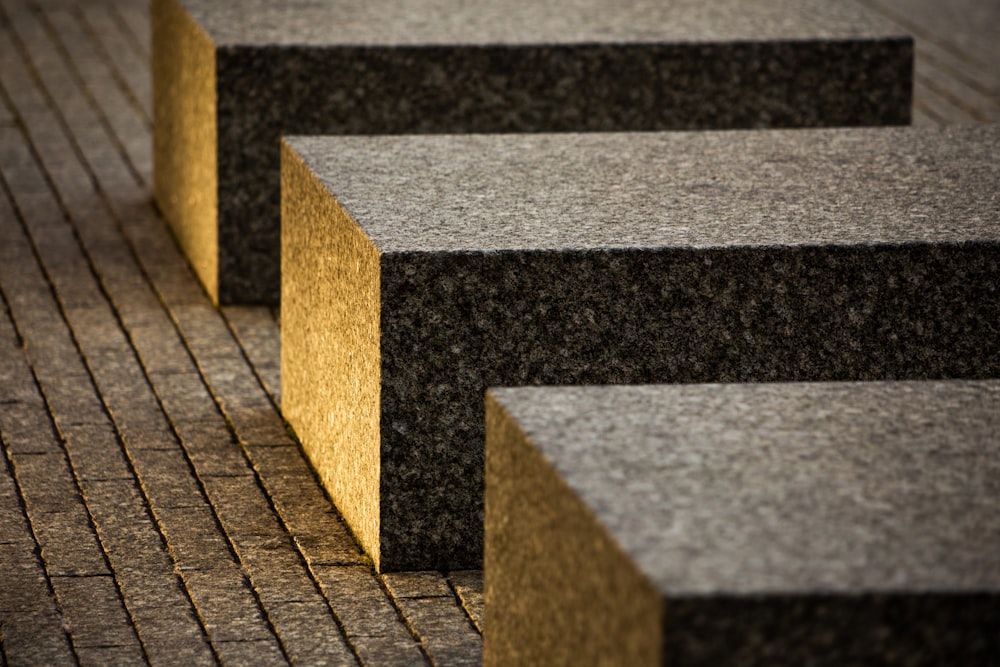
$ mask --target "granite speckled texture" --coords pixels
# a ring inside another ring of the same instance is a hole
[[[283,229],[282,408],[326,480],[325,461],[379,460],[380,497],[360,504],[331,490],[340,510],[352,526],[379,524],[378,540],[360,538],[383,570],[476,567],[482,550],[483,392],[488,386],[804,380],[865,380],[990,377],[1000,373],[1000,212],[998,200],[1000,129],[988,127],[916,132],[910,129],[610,134],[291,138],[285,144],[286,221]]]
[[[912,41],[854,3],[791,2],[765,3],[578,0],[551,5],[523,0],[501,4],[434,0],[331,3],[302,0],[282,3],[205,0],[154,0],[155,18],[187,12],[187,20],[163,22],[154,29],[154,53],[180,70],[196,72],[203,55],[176,46],[193,37],[210,40],[213,51],[217,166],[217,179],[193,180],[177,193],[183,199],[218,197],[218,217],[196,210],[164,208],[179,238],[201,233],[188,229],[217,225],[218,245],[217,274],[198,269],[206,288],[220,302],[277,302],[279,295],[279,136],[290,134],[367,134],[642,130],[904,124],[910,120]],[[187,155],[157,123],[156,171],[177,169]],[[156,101],[172,114],[176,79],[162,78],[155,67]]]
[[[485,664],[568,664],[573,657],[600,655],[610,664],[719,665],[841,665],[845,664],[988,665],[1000,655],[1000,413],[1000,381],[969,381],[699,385],[491,389],[487,398],[486,563]],[[627,655],[636,637],[606,637],[637,627],[652,633],[656,651]],[[627,596],[607,581],[625,577],[639,593],[654,590],[659,601]],[[594,653],[594,641],[602,641],[609,652]]]

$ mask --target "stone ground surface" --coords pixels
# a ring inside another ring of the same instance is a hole
[[[127,664],[478,664],[480,660],[481,572],[374,574],[316,481],[296,444],[286,433],[280,415],[277,313],[262,308],[212,308],[150,201],[151,147],[148,8],[143,0],[0,0],[0,438],[0,665]],[[996,63],[1000,5],[994,0],[939,3],[928,0],[864,0],[917,36],[915,124],[995,122],[1000,118],[1000,75]]]

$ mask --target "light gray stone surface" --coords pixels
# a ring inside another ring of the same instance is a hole
[[[907,129],[491,136],[292,138],[287,141],[282,331],[283,410],[346,519],[379,566],[387,570],[478,566],[481,551],[483,392],[488,386],[657,382],[757,382],[775,380],[859,380],[987,377],[1000,372],[1000,288],[999,162],[1000,131],[989,127],[920,132]]]
[[[785,0],[777,3],[574,0],[570,4],[460,2],[456,0],[391,1],[334,3],[303,0],[282,3],[205,0],[156,0],[153,11],[156,197],[211,296],[218,302],[277,302],[279,294],[279,137],[288,134],[367,134],[645,130],[907,124],[911,115],[912,41],[859,4]]]
[[[572,522],[573,505],[531,506],[515,487],[534,473],[547,482],[537,495],[558,498],[568,488],[593,532],[605,535],[619,550],[617,567],[637,570],[661,595],[664,664],[839,664],[846,660],[902,659],[905,664],[984,664],[999,651],[1000,445],[1000,381],[973,381],[695,385],[608,387],[536,387],[489,390],[495,415],[487,437],[487,651],[492,659],[528,638],[503,633],[521,630],[538,639],[532,624],[548,624],[548,638],[569,643],[586,627],[588,610],[567,606],[572,597],[546,575],[567,568],[566,578],[584,588],[611,575],[582,559],[563,563],[552,535]],[[518,560],[536,553],[552,554],[553,563]],[[507,446],[535,448],[529,458],[507,450]],[[530,643],[518,650],[551,650]],[[540,613],[565,604],[564,613]]]
[[[339,138],[295,137],[288,141],[382,253],[603,250],[645,248],[714,248],[1000,241],[996,186],[1000,179],[1000,133],[992,127],[915,130],[907,128],[793,131],[564,134]]]
[[[660,589],[672,595],[877,591],[1000,591],[1000,512],[1000,381],[901,382],[702,385],[496,389],[490,391],[573,490]]]
[[[825,3],[783,0],[750,7],[738,0],[725,0],[707,3],[696,0],[677,0],[667,3],[644,0],[627,0],[610,3],[605,0],[571,0],[553,5],[527,0],[510,0],[503,2],[448,0],[422,0],[415,2],[388,0],[334,2],[303,0],[277,3],[261,0],[239,1],[182,0],[191,15],[218,45],[263,46],[277,45],[328,46],[332,44],[386,46],[419,45],[567,44],[574,43],[666,42],[698,43],[794,39],[836,39],[881,38],[899,33],[877,15],[860,12],[855,2]]]

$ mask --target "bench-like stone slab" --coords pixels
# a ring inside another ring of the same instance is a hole
[[[458,0],[316,2],[312,0],[153,0],[153,66],[155,121],[155,193],[159,204],[208,292],[219,302],[276,302],[279,296],[279,136],[286,134],[347,134],[633,130],[791,126],[906,124],[910,118],[912,42],[853,2],[830,3],[813,0],[749,3],[733,0],[667,2],[600,0],[543,3],[527,0],[499,3],[470,3]]]
[[[816,383],[490,389],[487,400],[484,664],[721,665],[988,665],[1000,652],[1000,381],[945,381],[937,382]]]
[[[490,386],[564,384],[991,377],[1000,373],[1000,161],[1000,129],[985,127],[918,132],[909,128],[733,132],[289,138],[283,156],[282,408],[350,526],[382,569],[479,566],[482,543],[483,391]]]

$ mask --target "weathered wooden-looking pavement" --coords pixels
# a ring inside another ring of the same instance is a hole
[[[149,15],[143,3],[0,0],[0,290],[5,306],[0,328],[0,435],[4,441],[0,487],[0,664],[289,664],[478,664],[481,647],[481,575],[477,572],[429,572],[377,575],[350,537],[294,442],[286,434],[279,412],[278,326],[274,310],[212,306],[150,201],[152,112],[149,93]],[[1000,118],[995,11],[989,3],[924,3],[911,0],[870,0],[869,5],[917,37],[914,124],[986,122]]]

